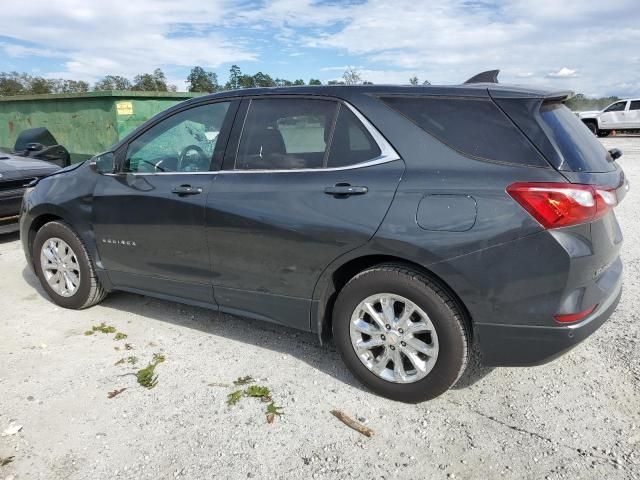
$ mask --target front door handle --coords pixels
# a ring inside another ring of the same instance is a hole
[[[341,196],[360,195],[368,193],[368,187],[364,186],[353,186],[349,184],[340,183],[333,186],[325,188],[324,192],[330,195]]]
[[[172,187],[171,192],[180,196],[192,195],[196,195],[202,193],[203,189],[200,187],[193,187],[187,184]]]

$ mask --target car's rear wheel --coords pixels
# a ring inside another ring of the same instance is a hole
[[[437,397],[454,385],[465,369],[469,355],[470,342],[467,324],[460,307],[453,297],[437,282],[416,270],[400,264],[383,264],[361,272],[347,283],[337,298],[333,315],[333,330],[334,340],[345,363],[354,375],[373,391],[392,399],[407,402],[419,402]]]
[[[598,130],[597,135],[599,137],[607,137],[611,134],[611,130]]]
[[[57,221],[46,223],[36,234],[33,247],[33,258],[35,270],[42,286],[53,301],[64,308],[79,309],[85,308],[100,302],[107,294],[97,278],[93,264],[83,243],[77,235],[67,224]]]

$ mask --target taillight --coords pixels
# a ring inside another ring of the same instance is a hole
[[[598,186],[566,183],[518,182],[508,186],[506,191],[513,198],[539,222],[543,227],[547,229],[564,227],[589,222],[604,215],[618,204],[615,189]]]

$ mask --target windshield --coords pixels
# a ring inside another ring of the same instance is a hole
[[[559,170],[591,172],[605,172],[614,170],[615,166],[610,155],[590,130],[562,103],[555,102],[543,104],[540,110],[540,114],[543,121],[543,127],[563,158]]]

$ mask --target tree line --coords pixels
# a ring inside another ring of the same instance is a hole
[[[46,78],[18,72],[0,72],[0,96],[7,96],[37,94],[82,93],[92,91],[104,91],[108,90],[137,91],[176,92],[178,87],[169,83],[163,70],[157,67],[153,72],[136,75],[132,80],[126,77],[118,75],[107,75],[92,85],[85,81]],[[252,75],[243,73],[238,65],[233,65],[229,72],[229,80],[223,84],[219,83],[217,74],[198,66],[192,68],[186,79],[187,90],[191,92],[201,92],[212,93],[225,90],[256,87],[266,87],[304,85],[322,85],[321,80],[312,78],[307,82],[302,79],[289,80],[272,76],[262,72],[258,72]],[[327,82],[331,84],[349,84],[370,83],[363,80],[355,69],[347,69],[343,75],[342,80]]]
[[[173,92],[177,91],[177,86],[168,83],[165,73],[159,67],[151,73],[138,74],[132,79],[117,75],[107,75],[92,85],[85,81],[61,79],[51,79],[19,72],[0,72],[0,96],[35,94],[83,93],[91,91],[104,91],[108,90]],[[185,82],[189,92],[215,93],[219,91],[258,87],[275,87],[305,85],[322,85],[321,80],[312,78],[307,82],[302,79],[289,80],[272,76],[260,71],[252,75],[243,73],[238,65],[233,65],[229,71],[228,81],[223,84],[219,83],[217,74],[198,66],[192,68]],[[566,102],[568,107],[575,111],[588,110],[600,110],[620,99],[614,96],[598,98],[589,98],[582,94],[577,94]],[[326,83],[332,85],[365,85],[373,83],[363,78],[361,73],[353,67],[347,67],[339,80],[332,80]],[[407,82],[412,85],[429,85],[429,80],[421,81],[414,75]]]
[[[599,98],[589,98],[580,93],[574,96],[565,103],[571,110],[576,111],[601,110],[605,108],[616,101],[620,100],[620,98],[616,96],[603,97]]]

